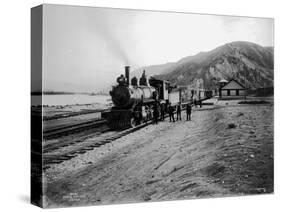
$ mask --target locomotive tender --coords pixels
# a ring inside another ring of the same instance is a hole
[[[170,82],[151,77],[147,80],[144,70],[138,84],[138,79],[134,77],[130,80],[130,67],[125,65],[125,77],[123,74],[117,78],[117,85],[112,87],[110,94],[112,99],[113,107],[108,111],[102,112],[102,118],[106,118],[108,126],[112,129],[120,129],[133,127],[147,121],[152,118],[154,108],[159,109],[160,104],[165,104],[166,109],[169,102],[172,106],[176,106],[178,103],[185,104],[191,102],[195,98],[199,100],[202,100],[209,97],[206,91],[202,90],[192,90],[182,87],[171,86]]]

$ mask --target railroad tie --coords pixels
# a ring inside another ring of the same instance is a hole
[[[76,152],[76,153],[81,154],[83,154],[87,152],[84,150],[79,150],[77,151]]]
[[[84,150],[93,150],[95,148],[90,146],[89,147],[85,147]]]

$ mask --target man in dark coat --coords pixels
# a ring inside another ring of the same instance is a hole
[[[181,105],[182,104],[178,103],[177,108],[176,112],[177,110],[177,121],[180,120],[181,120]]]
[[[171,123],[172,119],[174,123],[175,122],[174,115],[174,110],[173,106],[169,103],[168,109],[170,121]]]
[[[191,113],[192,109],[191,104],[187,104],[186,107],[186,108],[187,121],[190,121],[191,119]]]
[[[154,123],[157,124],[158,124],[159,112],[159,110],[158,103],[155,103],[153,109],[153,115]]]
[[[164,121],[165,119],[165,104],[162,103],[161,106],[161,120]]]

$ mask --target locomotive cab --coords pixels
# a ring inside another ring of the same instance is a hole
[[[162,80],[157,79],[153,77],[152,76],[149,80],[149,84],[155,88],[156,88],[157,91],[159,96],[159,100],[164,100],[164,101],[168,100],[169,96],[168,96],[170,84],[168,81]]]

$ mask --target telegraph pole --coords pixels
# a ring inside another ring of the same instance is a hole
[[[239,52],[239,56],[241,64],[241,66],[244,72],[244,99],[246,99],[246,69],[244,68],[244,64],[241,62],[243,62],[240,54],[240,50]]]
[[[244,94],[244,98],[246,101],[246,69],[244,69],[244,89],[245,87]]]

